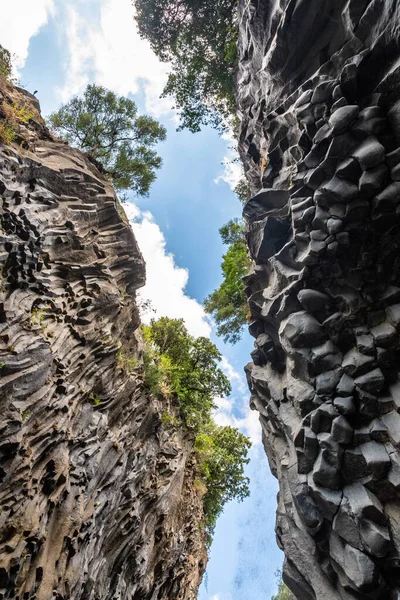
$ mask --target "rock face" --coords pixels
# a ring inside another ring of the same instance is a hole
[[[140,340],[135,331],[140,323],[134,293],[145,282],[145,265],[128,222],[111,186],[91,162],[79,152],[51,139],[34,106],[34,115],[26,127],[21,125],[16,143],[8,147],[0,145],[0,413],[0,599],[137,600],[194,599],[206,565],[202,502],[194,490],[195,467],[191,434],[163,426],[163,414],[178,411],[168,401],[151,397],[143,386],[140,367]],[[32,100],[21,90],[6,88],[1,91],[0,100],[21,105]]]
[[[276,529],[278,542],[285,552],[284,579],[299,600],[396,599],[400,588],[400,125],[400,4],[395,0],[281,0],[252,0],[239,4],[240,54],[237,86],[241,125],[239,146],[253,195],[244,208],[253,267],[246,281],[253,321],[249,330],[256,339],[252,362],[246,368],[251,394],[251,406],[259,411],[264,443],[272,471],[280,481]]]

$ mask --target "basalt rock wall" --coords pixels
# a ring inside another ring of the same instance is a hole
[[[163,426],[163,414],[177,415],[177,407],[165,399],[154,398],[144,389],[140,364],[141,344],[137,329],[140,322],[134,294],[145,282],[145,265],[128,222],[110,184],[85,155],[52,138],[40,118],[36,98],[4,84],[0,93],[0,107],[26,107],[32,115],[28,123],[13,123],[17,134],[13,144],[0,148],[0,599],[73,600],[194,600],[206,564],[202,503],[194,489],[195,465],[193,455],[193,439],[189,431]],[[11,111],[2,109],[0,126]]]
[[[264,444],[272,470],[280,484],[276,525],[277,542],[285,552],[284,579],[299,600],[397,599],[400,587],[400,116],[400,4],[395,0],[252,0],[239,3],[240,34],[237,91],[241,125],[239,147],[253,196],[244,206],[248,244],[254,265],[246,281],[252,320],[250,331],[256,341],[251,363],[246,367],[251,395],[251,407],[259,411]]]

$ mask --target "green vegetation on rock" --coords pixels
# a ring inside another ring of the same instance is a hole
[[[136,104],[131,100],[119,96],[101,86],[89,84],[81,97],[75,96],[58,110],[50,115],[47,121],[53,132],[64,139],[73,146],[89,154],[103,169],[112,180],[114,186],[118,191],[130,189],[139,195],[147,195],[150,187],[156,177],[156,170],[160,168],[162,161],[154,148],[157,143],[166,139],[166,129],[155,120],[145,115],[138,115]]]
[[[244,291],[244,284],[242,280],[250,266],[244,235],[245,227],[243,222],[238,219],[233,219],[220,229],[220,233],[223,243],[228,246],[228,250],[223,256],[221,267],[223,276],[222,284],[204,301],[205,311],[212,314],[217,324],[217,334],[223,337],[225,342],[235,343],[240,340],[244,327],[248,320],[248,307]]]
[[[208,339],[204,337],[195,338],[189,334],[182,319],[171,319],[163,317],[142,327],[146,345],[144,356],[144,383],[153,393],[166,396],[170,395],[178,398],[182,421],[195,433],[195,449],[198,467],[197,489],[201,491],[206,519],[207,533],[211,537],[217,519],[227,501],[235,499],[242,500],[249,495],[248,479],[244,474],[244,467],[248,462],[247,454],[251,444],[247,437],[235,428],[217,426],[212,419],[212,411],[215,407],[214,398],[229,394],[231,390],[230,383],[218,365],[222,357],[215,345]],[[166,428],[177,426],[176,419],[164,412],[162,422]]]
[[[0,44],[0,78],[7,80],[11,80],[12,68],[12,57],[10,52],[2,46]]]
[[[250,195],[250,188],[248,183],[245,177],[243,175],[239,181],[236,186],[235,185],[234,191],[237,196],[242,203],[243,204],[249,199]]]
[[[237,58],[236,44],[237,30],[234,23],[237,0],[135,0],[137,19],[140,34],[149,40],[154,51],[160,59],[171,63],[171,71],[163,95],[173,95],[181,120],[181,128],[187,128],[193,132],[199,131],[203,125],[211,125],[221,130],[233,118],[234,110],[233,73]]]
[[[165,393],[167,391],[178,398],[183,417],[187,425],[198,432],[208,422],[211,411],[214,407],[214,398],[230,394],[231,388],[230,383],[218,365],[222,357],[218,349],[208,338],[202,337],[195,338],[188,333],[182,319],[170,319],[165,316],[157,320],[152,320],[150,325],[143,327],[144,336],[149,347],[145,355],[145,383],[155,392]]]
[[[249,495],[248,478],[244,476],[244,465],[249,462],[247,454],[252,442],[237,429],[229,426],[218,426],[211,421],[197,436],[195,446],[199,467],[199,471],[207,490],[203,500],[205,513],[207,518],[208,531],[212,533],[218,517],[221,513],[226,502],[236,499],[240,501]]]
[[[277,594],[272,596],[270,600],[295,600],[294,596],[293,595],[289,589],[285,584],[282,579],[282,574],[280,570],[279,570],[274,574],[277,576],[278,580],[278,590]]]

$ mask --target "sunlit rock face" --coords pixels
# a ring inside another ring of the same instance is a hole
[[[145,283],[145,266],[131,229],[109,182],[81,153],[51,139],[34,107],[34,117],[11,148],[0,145],[0,417],[0,599],[70,600],[194,600],[206,563],[201,501],[194,491],[193,438],[183,430],[172,431],[161,424],[164,411],[177,411],[167,400],[154,399],[144,390],[139,369],[134,368],[140,349],[135,291]],[[32,98],[12,88],[1,90],[0,101],[29,103]]]
[[[279,1],[261,0],[240,2],[240,50],[237,90],[241,121],[240,150],[253,195],[244,208],[253,267],[246,283],[253,320],[249,330],[255,338],[253,361],[246,367],[251,393],[251,407],[259,411],[265,447],[271,468],[280,482],[276,527],[277,540],[285,553],[284,579],[299,600],[396,599],[400,585],[400,215],[400,4],[395,0]]]

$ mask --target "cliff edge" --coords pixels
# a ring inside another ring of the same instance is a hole
[[[129,224],[110,183],[84,154],[51,137],[42,120],[34,96],[3,82],[0,92],[0,126],[13,120],[14,142],[0,147],[0,411],[2,416],[0,428],[0,599],[130,600],[195,600],[206,563],[203,505],[194,488],[195,468],[192,434],[183,427],[173,430],[163,425],[162,415],[179,411],[168,399],[155,398],[143,387],[138,312],[134,293],[145,283],[145,265]]]
[[[400,6],[395,0],[281,0],[252,0],[239,3],[240,49],[237,89],[241,125],[239,147],[253,195],[244,207],[248,244],[254,266],[246,281],[252,320],[250,331],[256,341],[251,363],[246,367],[251,393],[251,407],[259,411],[265,449],[280,486],[276,525],[277,541],[286,554],[283,578],[299,600],[397,599],[400,587],[400,264]]]

